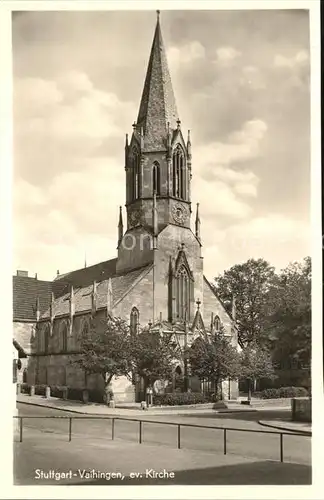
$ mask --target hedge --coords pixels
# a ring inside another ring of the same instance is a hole
[[[211,402],[217,402],[219,398],[215,394],[205,395],[201,393],[195,393],[190,392],[186,393],[172,393],[153,395],[153,404],[156,406],[175,406],[180,405],[201,404]]]
[[[269,399],[286,398],[303,397],[307,397],[309,394],[307,390],[303,387],[281,387],[279,388],[275,388],[265,389],[259,393],[259,397],[263,399]]]
[[[24,394],[30,394],[30,385],[26,383],[22,383],[21,385],[20,383],[20,392]]]
[[[46,389],[47,385],[43,384],[38,384],[40,385],[35,385],[35,395],[38,395],[45,396],[46,392]]]

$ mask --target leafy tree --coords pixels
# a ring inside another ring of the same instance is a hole
[[[133,369],[136,374],[144,379],[146,387],[153,385],[156,380],[167,380],[171,378],[175,359],[178,359],[181,354],[176,344],[171,342],[168,337],[162,336],[157,332],[153,332],[148,328],[143,328],[138,334],[131,337],[130,344],[130,356]]]
[[[215,278],[215,290],[228,312],[231,312],[233,297],[235,297],[236,315],[236,319],[238,330],[238,340],[241,347],[243,348],[247,345],[254,342],[259,338],[262,331],[264,316],[264,309],[267,299],[267,294],[275,275],[274,269],[269,263],[262,259],[249,259],[247,262],[235,265],[221,275]]]
[[[240,378],[245,378],[248,382],[248,400],[251,400],[252,383],[257,379],[262,378],[275,378],[274,367],[272,363],[271,356],[268,350],[255,343],[251,343],[242,350],[240,354]]]
[[[229,378],[235,379],[239,373],[239,355],[237,351],[229,342],[224,335],[223,329],[219,332],[211,334],[209,338],[198,338],[188,350],[188,355],[190,363],[192,374],[197,376],[200,379],[209,379],[217,390],[221,382]]]
[[[301,263],[292,263],[277,276],[268,295],[267,312],[264,330],[264,336],[269,339],[268,344],[273,352],[273,358],[274,362],[281,366],[286,364],[287,368],[291,368],[292,365],[306,367],[309,371],[310,376],[311,352],[311,261],[310,257],[306,257]]]
[[[113,377],[124,376],[130,377],[131,367],[130,361],[129,330],[128,324],[123,320],[119,318],[110,318],[105,325],[100,328],[95,328],[93,324],[90,331],[81,335],[80,340],[80,353],[76,359],[71,362],[83,370],[87,375],[94,374],[98,374],[102,376],[106,390],[107,391]]]

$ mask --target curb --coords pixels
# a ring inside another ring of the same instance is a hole
[[[265,427],[272,428],[288,432],[290,432],[293,434],[301,434],[307,436],[312,436],[312,431],[300,430],[296,429],[292,429],[288,427],[280,426],[272,424],[265,423],[264,421],[260,420],[258,420],[258,424]]]
[[[81,410],[73,409],[69,409],[56,406],[52,404],[42,404],[34,402],[16,400],[17,403],[40,407],[45,408],[56,409],[54,410],[69,412],[84,415],[103,417],[112,417],[117,415],[113,413],[107,414],[91,412],[86,412]],[[180,408],[176,409],[176,411],[169,411],[166,407],[166,409],[158,413],[146,411],[134,410],[130,410],[130,417],[132,414],[137,416],[150,414],[151,415],[161,415],[165,414],[172,415],[182,415],[187,413],[176,413],[177,410],[180,410]],[[213,413],[218,414],[248,413],[256,413],[258,410],[250,408],[252,409],[236,409],[225,409],[213,410]],[[188,412],[187,415],[195,416],[195,413],[190,413],[190,409],[187,408]],[[203,413],[204,409],[198,409]]]
[[[21,401],[17,400],[16,402],[20,404],[24,404],[34,406],[45,408],[55,409],[56,410],[69,412],[81,414],[88,414],[88,412],[86,412],[78,410],[68,409],[46,404],[46,405],[41,404],[32,402],[25,401]],[[105,416],[104,414],[92,413],[91,414],[91,415],[100,416]]]

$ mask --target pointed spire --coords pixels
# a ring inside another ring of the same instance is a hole
[[[93,283],[93,287],[91,297],[91,304],[92,316],[94,317],[96,313],[97,305],[97,284],[95,280]]]
[[[107,317],[112,317],[113,298],[112,289],[112,281],[110,276],[108,280],[107,297]]]
[[[118,247],[119,247],[123,237],[123,221],[122,212],[122,208],[120,205],[119,210],[119,215],[118,232]]]
[[[196,215],[195,226],[195,233],[196,237],[200,242],[200,224],[199,207],[199,203],[197,203]]]
[[[128,133],[126,133],[125,140],[125,149],[127,149],[129,145],[128,138]]]
[[[55,315],[54,307],[55,301],[54,293],[52,291],[51,294],[50,311],[50,332],[51,336],[53,332],[53,327]]]
[[[84,268],[88,267],[87,266],[86,252],[85,251],[84,260]]]
[[[39,297],[37,297],[36,302],[36,321],[39,321],[40,317],[40,306]]]
[[[147,70],[139,111],[137,122],[138,126],[143,126],[145,138],[145,150],[154,150],[160,147],[165,148],[167,132],[167,123],[170,122],[171,129],[177,129],[177,124],[178,114],[173,90],[167,62],[165,48],[163,42],[159,17],[159,11],[157,11],[157,22]]]
[[[188,157],[191,158],[191,145],[190,130],[188,130],[187,143],[187,149]]]
[[[69,302],[70,308],[69,313],[70,311],[70,317],[73,317],[75,313],[74,293],[74,291],[73,284],[72,286],[71,284],[70,295]]]

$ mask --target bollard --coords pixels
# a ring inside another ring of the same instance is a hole
[[[283,456],[283,435],[284,434],[280,433],[280,462],[283,462],[284,461]]]
[[[84,390],[83,390],[82,394],[83,402],[84,404],[88,404],[89,400],[89,393],[87,389],[86,389]]]
[[[68,389],[67,387],[63,387],[62,392],[62,396],[63,400],[67,400],[68,398]]]
[[[228,429],[224,428],[224,437],[223,435],[224,439],[224,455],[228,454],[227,453],[227,449],[226,434],[226,430]]]
[[[20,439],[19,439],[21,443],[23,440],[23,417],[20,417]]]
[[[45,398],[48,398],[46,399],[50,398],[51,394],[51,390],[49,386],[46,386],[45,393]]]
[[[35,396],[35,387],[36,386],[32,385],[30,387],[30,396]]]
[[[72,433],[72,417],[69,417],[69,442],[71,441]]]
[[[22,384],[18,383],[16,385],[16,393],[18,396],[21,392],[21,385]]]

